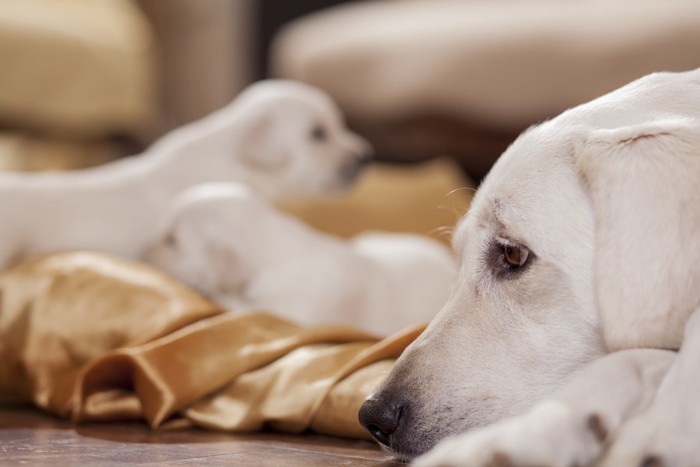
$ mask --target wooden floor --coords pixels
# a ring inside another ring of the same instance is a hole
[[[144,425],[136,423],[89,424],[73,426],[70,422],[56,419],[29,409],[12,409],[0,407],[0,465],[68,465],[101,466],[127,464],[150,465],[229,465],[252,466],[331,466],[340,465],[363,466],[398,466],[403,464],[393,462],[373,443],[313,435],[298,435],[262,434],[240,435],[197,430],[164,432],[152,431]]]

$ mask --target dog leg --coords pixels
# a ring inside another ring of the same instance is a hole
[[[551,398],[539,404],[526,414],[509,419],[470,433],[466,433],[447,440],[425,455],[417,459],[416,465],[423,467],[434,466],[555,466],[590,465],[600,457],[608,441],[624,420],[648,407],[658,386],[674,360],[675,352],[650,349],[635,349],[614,353],[600,359],[587,366]]]
[[[603,466],[678,467],[688,467],[699,466],[700,460],[700,310],[696,310],[694,314],[686,324],[682,346],[674,363],[664,379],[650,408],[641,414],[631,419],[622,426],[609,451],[602,462]]]

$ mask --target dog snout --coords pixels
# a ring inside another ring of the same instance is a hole
[[[385,403],[379,399],[370,397],[363,404],[359,412],[359,420],[362,426],[381,444],[392,449],[392,435],[397,431],[406,407],[404,404],[399,404]]]

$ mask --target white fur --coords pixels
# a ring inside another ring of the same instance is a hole
[[[448,249],[438,242],[423,236],[406,234],[366,233],[348,241],[316,231],[300,221],[280,212],[259,197],[237,184],[208,183],[191,188],[179,196],[167,214],[156,241],[146,254],[146,259],[235,311],[257,309],[269,310],[307,325],[326,323],[347,324],[384,335],[414,324],[428,322],[447,297],[456,273],[455,261]]]
[[[158,141],[143,154],[95,168],[72,172],[33,174],[0,174],[0,268],[21,257],[67,249],[91,249],[132,257],[138,257],[155,228],[153,221],[182,189],[204,181],[235,181],[244,183],[268,198],[311,196],[340,190],[352,182],[369,150],[367,143],[344,127],[340,113],[328,96],[316,89],[299,83],[272,80],[253,84],[229,105],[203,119],[173,131]],[[315,127],[322,127],[326,137],[322,142],[313,138]]]
[[[459,435],[449,438],[416,462],[417,466],[482,466],[498,460],[511,462],[515,465],[564,467],[592,465],[603,452],[609,437],[626,419],[645,410],[651,404],[657,388],[674,361],[675,352],[652,349],[635,349],[622,351],[605,356],[589,365],[558,392],[523,415],[507,419],[465,435]]]
[[[668,465],[697,465],[700,411],[694,409],[700,380],[698,361],[700,325],[684,327],[700,303],[700,70],[682,73],[659,73],[648,76],[531,129],[521,135],[501,157],[479,189],[469,214],[458,224],[453,244],[462,261],[454,293],[424,334],[406,350],[387,379],[361,410],[361,418],[398,457],[411,458],[428,450],[444,438],[466,431],[419,460],[418,465],[567,465],[590,465],[618,436],[623,447],[609,465],[639,465],[648,453],[647,438],[659,441],[650,448]],[[522,270],[498,274],[504,258],[499,238],[530,249],[530,261]],[[676,349],[683,343],[679,357],[651,357],[644,352],[618,357],[613,354],[590,367],[584,366],[608,353],[641,347]],[[583,423],[596,413],[609,435],[603,443],[591,441],[591,430]],[[626,420],[641,411],[644,423],[625,425]],[[668,366],[670,370],[649,410],[659,381]],[[638,372],[650,372],[654,377],[633,379]]]
[[[700,458],[700,445],[697,440],[700,435],[700,405],[696,404],[700,390],[700,311],[695,311],[686,326],[682,345],[675,362],[663,380],[652,400],[649,409],[622,419],[626,423],[616,432],[608,450],[599,464],[603,467],[612,467],[626,465],[643,465],[644,461],[651,458],[659,459],[666,467],[696,467]]]

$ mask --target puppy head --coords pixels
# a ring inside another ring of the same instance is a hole
[[[340,111],[330,97],[318,89],[301,83],[281,80],[269,80],[253,84],[230,106],[241,118],[241,129],[236,146],[236,158],[247,170],[247,180],[256,190],[272,198],[289,197],[307,197],[338,192],[351,185],[372,156],[371,147],[364,139],[348,130],[345,125]]]
[[[165,216],[156,236],[144,255],[144,259],[210,297],[239,292],[243,289],[254,272],[255,251],[247,248],[244,227],[247,218],[255,215],[259,201],[243,185],[224,183],[205,183],[187,190],[175,199]]]
[[[571,160],[571,149],[565,138],[547,123],[522,135],[500,159],[478,191],[468,214],[456,228],[453,245],[461,264],[452,296],[424,333],[406,350],[385,382],[364,405],[360,413],[361,423],[384,445],[400,457],[409,459],[428,450],[442,438],[522,412],[558,387],[567,375],[603,352],[593,294],[593,261],[594,231],[592,209]]]
[[[300,322],[311,324],[323,320],[332,321],[339,303],[348,306],[362,296],[356,285],[361,282],[356,273],[361,272],[353,255],[350,260],[342,242],[315,231],[299,220],[280,212],[273,206],[242,185],[222,182],[209,182],[187,189],[173,202],[153,242],[144,255],[146,260],[206,295],[211,299],[233,310],[255,309],[276,312]]]

